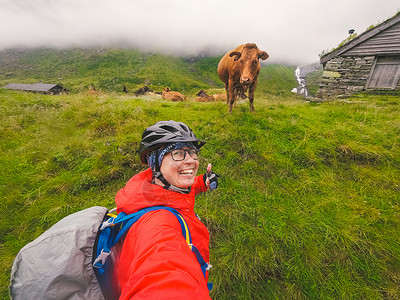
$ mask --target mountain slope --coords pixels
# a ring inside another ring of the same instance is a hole
[[[217,74],[217,65],[221,57],[182,58],[158,54],[141,52],[130,49],[70,49],[66,50],[44,49],[13,49],[0,52],[0,86],[10,83],[31,83],[40,81],[44,82],[61,84],[72,92],[86,91],[91,84],[98,90],[109,92],[121,92],[124,84],[130,92],[144,85],[148,85],[156,91],[161,91],[163,87],[168,86],[172,89],[187,93],[195,93],[200,89],[222,89],[223,85]],[[265,93],[281,94],[289,91],[296,86],[293,67],[278,65],[267,65],[262,67],[259,82],[259,89]]]

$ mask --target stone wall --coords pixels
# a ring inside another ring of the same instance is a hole
[[[317,95],[320,98],[337,98],[350,96],[350,95],[364,90],[375,58],[374,56],[366,56],[364,57],[335,57],[327,62],[324,68],[324,72],[323,72],[320,86]]]

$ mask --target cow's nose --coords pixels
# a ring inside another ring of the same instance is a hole
[[[249,77],[242,77],[241,80],[242,84],[249,84],[251,81]]]

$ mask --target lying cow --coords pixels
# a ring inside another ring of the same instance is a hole
[[[178,92],[172,91],[167,87],[168,88],[164,88],[162,94],[162,99],[173,101],[173,102],[184,101],[186,100],[186,96],[185,96]]]
[[[254,94],[257,84],[257,80],[260,70],[260,64],[259,59],[266,60],[269,56],[267,52],[259,50],[256,44],[252,43],[248,43],[239,46],[235,49],[225,54],[220,61],[218,65],[218,76],[225,85],[225,88],[227,96],[227,103],[229,103],[229,112],[232,112],[232,106],[234,103],[237,96],[243,94],[248,89],[248,96],[250,104],[250,111],[254,112]]]
[[[214,101],[214,97],[209,95],[203,90],[202,89],[195,95],[199,97],[195,97],[194,100],[194,101],[199,102],[210,102]]]
[[[194,101],[199,102],[211,102],[215,101],[213,97],[214,96],[207,96],[205,97],[196,97],[195,96]]]
[[[152,90],[147,86],[144,86],[139,89],[133,92],[134,95],[136,96],[145,95],[154,91]]]
[[[197,94],[196,92],[196,96],[201,97],[208,97],[209,96],[202,88]]]
[[[214,99],[214,101],[222,101],[227,102],[227,98],[226,93],[220,93],[212,95]]]

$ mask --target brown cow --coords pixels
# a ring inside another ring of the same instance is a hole
[[[227,102],[227,100],[226,93],[218,93],[220,94],[216,94],[212,95],[215,101],[223,101]]]
[[[94,86],[90,85],[87,92],[88,95],[102,95],[103,93],[96,90],[96,88]]]
[[[185,101],[187,97],[178,92],[172,91],[167,87],[168,88],[164,88],[162,94],[162,99],[169,100],[174,102],[181,101]]]
[[[194,100],[194,101],[199,102],[210,102],[214,101],[214,97],[213,96],[209,96],[205,91],[201,89],[201,90],[195,95],[199,97],[195,97]]]
[[[227,103],[229,103],[229,112],[232,112],[232,106],[234,103],[237,95],[245,94],[243,93],[248,89],[248,96],[250,104],[250,111],[254,112],[253,100],[254,102],[254,94],[257,84],[257,78],[260,71],[260,66],[259,59],[265,60],[270,56],[264,51],[259,50],[256,44],[252,43],[248,43],[239,46],[235,49],[230,51],[223,56],[218,65],[218,76],[225,85],[225,88],[227,96]]]
[[[204,97],[196,97],[195,96],[194,101],[199,102],[211,102],[215,101],[213,96],[208,96]]]

